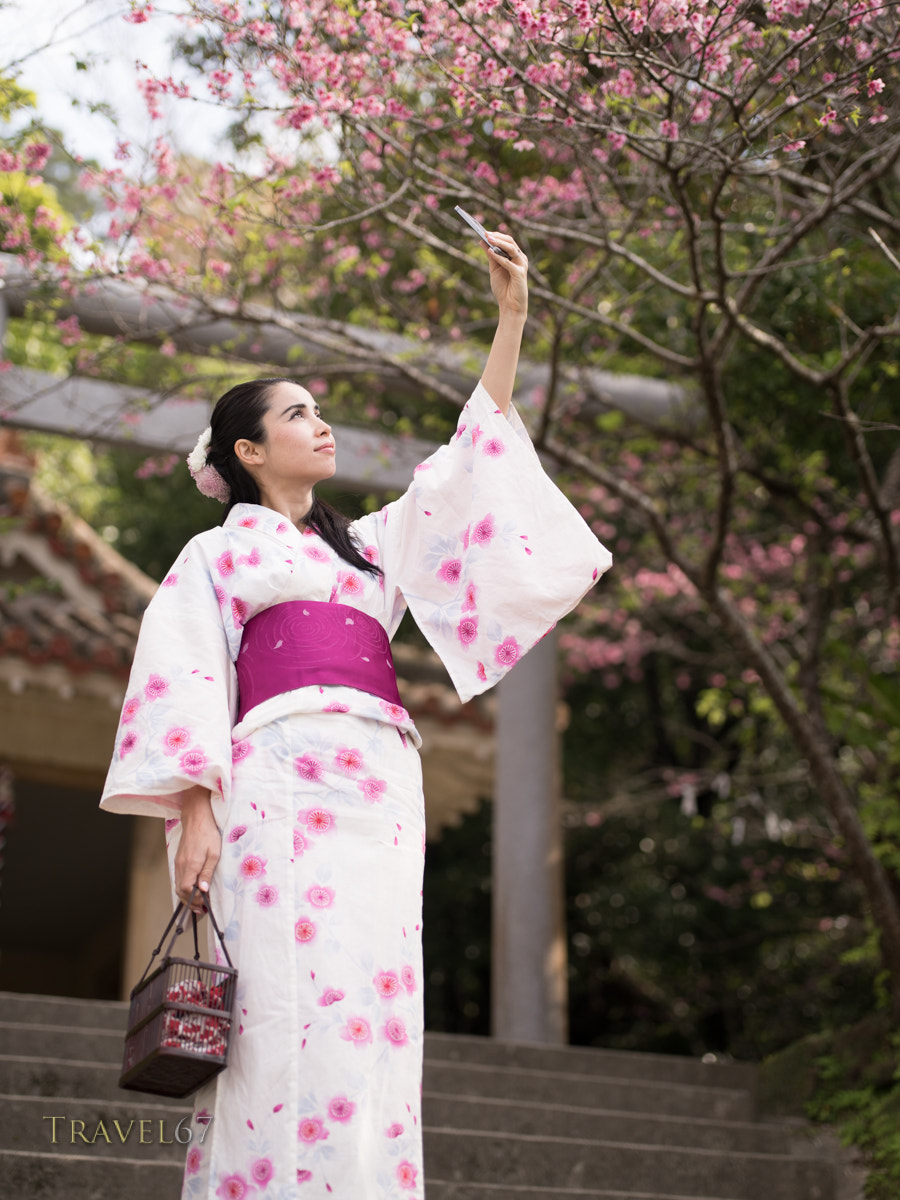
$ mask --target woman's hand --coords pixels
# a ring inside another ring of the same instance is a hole
[[[183,796],[181,840],[174,861],[176,894],[181,901],[187,903],[196,884],[202,892],[208,892],[211,879],[221,853],[221,837],[212,812],[209,790],[198,785],[186,791]],[[198,914],[203,912],[203,900],[196,897],[191,909]]]
[[[499,306],[501,316],[515,316],[524,321],[527,316],[528,306],[528,295],[527,276],[528,260],[510,235],[498,232],[489,232],[491,243],[501,247],[511,255],[511,259],[507,259],[488,248],[486,250],[490,267],[490,279],[491,287]]]

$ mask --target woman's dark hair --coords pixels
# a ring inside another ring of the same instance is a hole
[[[258,443],[265,442],[264,418],[272,391],[278,383],[296,383],[285,376],[252,380],[236,385],[220,397],[215,406],[210,420],[211,436],[206,462],[218,471],[230,488],[230,498],[225,511],[225,517],[234,505],[240,503],[261,504],[261,497],[257,482],[236,457],[234,447],[237,440],[244,439]],[[362,571],[377,575],[382,573],[379,567],[366,559],[350,530],[350,520],[334,508],[314,495],[312,506],[303,519],[344,561]]]

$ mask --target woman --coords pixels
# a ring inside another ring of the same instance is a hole
[[[212,1124],[188,1149],[183,1199],[421,1200],[424,1193],[420,1114],[422,1056],[421,893],[425,827],[417,733],[396,691],[388,644],[407,606],[444,662],[463,701],[491,686],[582,597],[612,559],[546,475],[510,402],[527,308],[527,261],[510,236],[491,234],[510,259],[488,250],[492,288],[501,314],[482,380],[464,409],[454,439],[419,467],[408,493],[379,512],[349,524],[317,502],[313,488],[335,472],[334,437],[308,392],[288,380],[258,381],[226,392],[213,413],[208,450],[203,437],[190,461],[200,489],[229,503],[224,524],[191,540],[145,614],[102,807],[165,816],[174,886],[183,901],[196,883],[209,897],[240,975],[229,1067],[196,1095],[195,1119]]]

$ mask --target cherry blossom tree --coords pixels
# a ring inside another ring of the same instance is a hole
[[[567,634],[571,661],[618,678],[664,648],[689,683],[705,672],[704,710],[764,704],[802,762],[863,886],[880,941],[895,1012],[900,1015],[900,865],[895,852],[898,699],[892,681],[900,648],[899,458],[889,402],[900,331],[892,250],[900,232],[896,188],[900,143],[898,6],[873,0],[458,0],[363,0],[189,0],[177,69],[159,78],[138,67],[138,84],[161,134],[146,154],[122,144],[118,162],[85,179],[106,198],[107,225],[80,238],[98,274],[119,274],[164,287],[200,306],[252,317],[251,304],[265,302],[285,329],[301,331],[308,316],[411,333],[423,344],[416,357],[367,349],[368,378],[400,370],[446,400],[454,397],[433,368],[445,344],[469,344],[488,315],[484,279],[452,209],[458,202],[492,226],[512,229],[530,257],[532,281],[531,347],[550,364],[534,435],[559,464],[600,533],[615,534],[620,592],[585,608],[581,627]],[[682,384],[693,399],[662,428],[623,423],[584,364],[656,375]],[[175,153],[162,132],[167,104],[212,103],[233,108],[233,153],[204,168]],[[5,249],[35,257],[9,204]],[[166,20],[148,3],[134,3],[129,21]]]

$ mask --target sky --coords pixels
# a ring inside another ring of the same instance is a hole
[[[159,16],[137,26],[122,19],[130,7],[126,0],[0,0],[0,73],[15,72],[20,83],[37,93],[39,113],[48,124],[62,131],[69,150],[109,165],[119,140],[146,146],[163,131],[171,135],[176,147],[213,155],[215,144],[229,122],[226,113],[212,106],[172,102],[166,107],[163,122],[151,122],[136,87],[135,61],[142,60],[153,69],[185,76],[187,70],[172,63],[169,43],[177,24],[171,15],[183,7],[179,0],[156,6]],[[115,109],[114,122],[90,107],[101,103]],[[78,70],[78,62],[86,64],[87,70]]]

